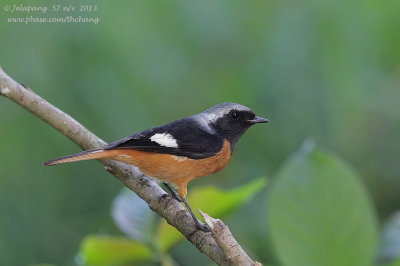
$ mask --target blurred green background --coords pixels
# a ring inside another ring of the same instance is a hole
[[[238,144],[231,162],[223,171],[191,183],[188,190],[199,185],[210,184],[223,188],[235,187],[261,176],[271,178],[282,163],[308,138],[314,138],[318,145],[341,156],[357,170],[371,195],[381,221],[386,220],[400,206],[400,106],[400,1],[247,1],[229,0],[207,1],[84,1],[90,5],[97,5],[97,10],[92,12],[75,11],[15,13],[4,11],[4,5],[46,5],[50,10],[53,4],[67,5],[65,1],[2,1],[0,15],[0,64],[8,74],[75,118],[100,137],[109,142],[153,126],[200,112],[215,104],[228,101],[238,102],[252,108],[258,115],[268,117],[272,123],[251,128]],[[110,215],[111,202],[123,185],[103,170],[97,162],[85,162],[48,168],[40,166],[44,160],[80,151],[69,140],[12,102],[0,97],[0,265],[23,265],[37,263],[51,263],[59,265],[74,265],[81,239],[88,234],[120,234]],[[226,221],[237,238],[253,258],[265,262],[273,262],[274,258],[268,250],[267,235],[262,223],[266,193],[261,193]],[[7,17],[63,17],[68,15],[100,18],[100,23],[8,23]],[[194,257],[202,266],[210,261],[187,242],[172,250],[179,263]],[[78,8],[81,2],[69,1]]]

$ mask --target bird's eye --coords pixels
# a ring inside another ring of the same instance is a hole
[[[237,111],[233,111],[231,114],[232,118],[234,119],[238,119],[239,117],[239,113]]]

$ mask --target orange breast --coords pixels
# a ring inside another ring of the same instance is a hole
[[[170,183],[178,187],[179,196],[186,197],[186,187],[188,182],[197,177],[205,176],[216,172],[222,169],[228,162],[231,156],[230,145],[228,141],[224,140],[221,151],[214,155],[214,156],[202,159],[194,159],[166,154],[123,149],[117,150],[113,150],[114,155],[112,159],[137,166],[145,174],[158,179],[162,181]]]

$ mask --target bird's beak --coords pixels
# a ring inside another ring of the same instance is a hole
[[[255,118],[251,120],[248,120],[246,121],[252,124],[259,123],[268,123],[269,121],[268,119],[256,116]]]

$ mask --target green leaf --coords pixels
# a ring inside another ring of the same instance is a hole
[[[391,263],[387,264],[384,265],[387,266],[400,266],[400,260],[397,260],[393,261]]]
[[[304,148],[290,159],[283,167],[277,176],[269,194],[268,219],[273,245],[282,265],[333,266],[344,266],[371,265],[374,258],[377,241],[377,227],[375,215],[368,196],[356,173],[345,163],[335,156],[315,149]]]
[[[226,191],[210,186],[196,188],[191,191],[187,199],[194,212],[198,215],[196,211],[199,208],[211,216],[223,219],[233,212],[237,208],[266,185],[266,178],[259,178],[243,186]],[[171,226],[164,220],[162,220],[159,225],[158,231],[156,237],[156,244],[160,251],[166,251],[183,239],[181,233]]]
[[[83,265],[119,265],[124,263],[142,261],[150,258],[152,254],[150,249],[144,244],[122,237],[100,236],[86,236],[81,244],[80,251],[80,255]]]

